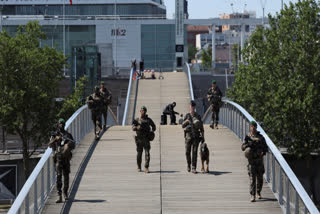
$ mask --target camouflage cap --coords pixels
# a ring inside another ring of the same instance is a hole
[[[212,84],[216,84],[216,80],[212,80]]]
[[[250,125],[254,125],[252,126],[257,127],[257,123],[255,121],[251,121],[250,124]]]
[[[62,118],[61,118],[57,121],[61,124],[65,124],[65,120]]]
[[[142,110],[146,112],[147,112],[147,108],[144,106],[142,106],[141,109]]]
[[[104,85],[105,84],[104,81],[101,81],[100,84]]]

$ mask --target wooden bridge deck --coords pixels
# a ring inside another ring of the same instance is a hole
[[[254,214],[263,213],[282,213],[281,209],[268,186],[264,185],[262,193],[263,199],[253,203],[249,202],[249,180],[246,169],[246,160],[240,148],[240,141],[231,131],[223,127],[218,130],[212,130],[206,124],[205,129],[206,141],[210,150],[210,174],[194,174],[186,172],[186,165],[183,132],[181,126],[159,126],[160,115],[164,105],[175,100],[177,104],[177,111],[185,113],[188,111],[189,92],[184,80],[174,86],[174,82],[183,77],[183,73],[170,74],[171,82],[166,75],[164,80],[144,80],[139,83],[139,92],[137,106],[146,105],[150,116],[155,120],[157,127],[156,137],[151,146],[151,154],[150,173],[136,172],[136,153],[131,126],[114,126],[106,131],[99,142],[88,143],[88,138],[82,145],[90,144],[87,153],[76,151],[72,165],[79,166],[78,174],[75,178],[70,200],[62,205],[53,203],[53,196],[43,211],[46,213],[72,213],[157,213],[236,213],[250,213]],[[81,155],[85,158],[80,165],[79,161]],[[200,163],[198,158],[198,172],[200,169]]]

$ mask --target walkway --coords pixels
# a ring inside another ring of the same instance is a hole
[[[262,192],[264,199],[253,203],[249,202],[249,181],[246,169],[246,160],[240,148],[240,141],[231,131],[223,127],[218,130],[213,130],[205,125],[205,136],[211,153],[210,174],[191,174],[186,171],[183,131],[181,126],[159,126],[161,112],[166,104],[173,101],[177,102],[176,111],[184,113],[188,111],[188,104],[190,100],[186,78],[184,73],[167,73],[164,80],[141,80],[139,84],[137,110],[143,105],[147,106],[150,117],[154,119],[157,126],[156,138],[152,143],[151,155],[150,174],[136,172],[136,153],[131,126],[113,126],[104,134],[99,142],[94,142],[90,148],[83,163],[80,167],[79,176],[75,182],[69,202],[64,205],[62,213],[143,213],[147,214],[154,213],[191,213],[250,213],[254,214],[263,213],[281,213],[281,210],[269,187],[265,185]],[[58,213],[58,205],[49,202],[44,213]],[[201,165],[198,161],[198,171]]]

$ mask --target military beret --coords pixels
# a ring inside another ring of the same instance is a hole
[[[212,80],[212,84],[215,84],[216,82],[216,80]]]
[[[104,85],[105,84],[104,81],[101,81],[100,84]]]
[[[251,121],[250,124],[250,125],[254,125],[252,126],[257,127],[257,123],[255,121]]]
[[[192,106],[196,106],[196,102],[193,100],[191,100],[190,105]]]
[[[65,124],[65,120],[62,118],[61,118],[58,120],[60,124]]]
[[[141,109],[142,110],[146,112],[147,110],[148,109],[144,106],[142,106]]]

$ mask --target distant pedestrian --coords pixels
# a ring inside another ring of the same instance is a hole
[[[219,113],[222,102],[221,100],[222,98],[222,93],[218,86],[216,84],[216,80],[212,80],[212,85],[208,90],[207,97],[210,104],[210,108],[212,112],[211,123],[210,127],[213,129],[215,128],[218,129],[219,117]]]
[[[144,61],[142,58],[139,64],[139,66],[140,74],[141,78],[144,78]]]
[[[88,97],[87,101],[88,107],[91,111],[91,118],[93,122],[94,126],[94,129],[95,139],[98,140],[102,129],[102,122],[101,118],[104,105],[103,101],[104,99],[100,92],[100,90],[99,86],[95,86],[95,92]]]
[[[100,92],[103,98],[103,101],[102,114],[104,118],[104,125],[103,127],[105,131],[106,129],[107,121],[108,107],[111,103],[112,99],[112,95],[110,91],[105,87],[105,83],[102,81],[100,84]]]

